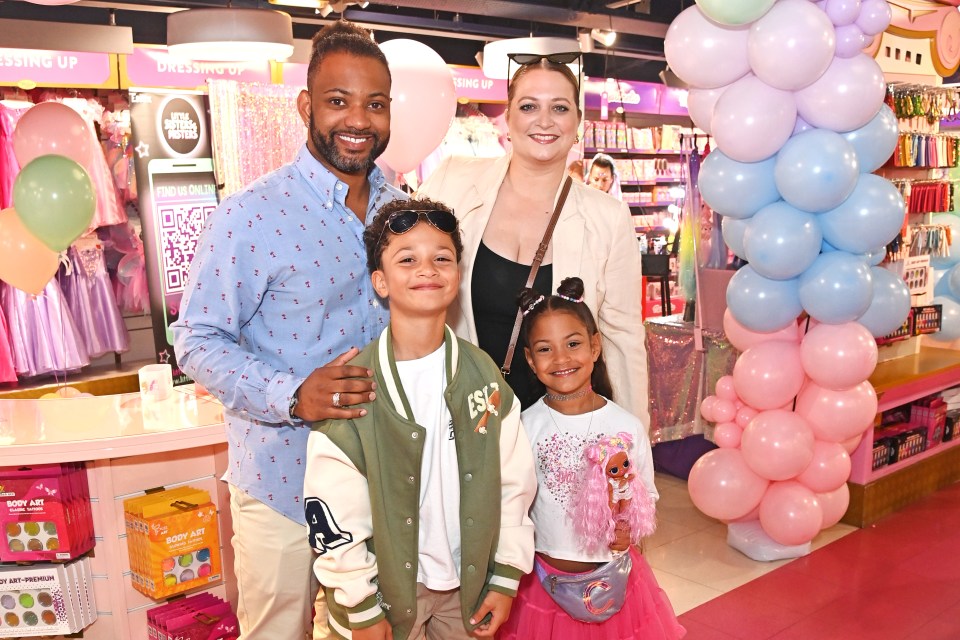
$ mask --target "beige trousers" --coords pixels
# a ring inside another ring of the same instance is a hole
[[[468,634],[464,626],[461,614],[460,597],[459,588],[447,591],[437,591],[431,590],[419,582],[417,588],[417,618],[409,637],[413,640],[472,640],[472,636]]]

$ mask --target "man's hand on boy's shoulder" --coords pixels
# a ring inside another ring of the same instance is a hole
[[[351,633],[353,640],[393,640],[392,628],[388,621],[384,619],[374,625],[360,629],[353,629]]]
[[[359,349],[354,347],[339,356],[329,363],[313,371],[304,381],[298,391],[298,401],[292,413],[305,421],[311,422],[329,419],[348,419],[366,416],[366,409],[360,406],[374,400],[376,385],[372,379],[373,372],[367,368],[346,364],[359,354]]]
[[[505,594],[495,591],[488,591],[481,605],[471,618],[470,622],[477,625],[471,635],[480,638],[488,637],[492,638],[509,616],[514,598]],[[488,620],[483,619],[490,615]]]

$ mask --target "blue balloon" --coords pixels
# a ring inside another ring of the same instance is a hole
[[[753,331],[768,333],[777,331],[786,327],[793,323],[803,310],[798,297],[798,279],[784,280],[772,280],[759,275],[749,264],[736,272],[729,282],[726,293],[727,305],[736,320],[745,327]]]
[[[911,307],[911,296],[905,282],[895,273],[882,267],[874,267],[870,269],[873,284],[871,301],[867,309],[856,321],[865,326],[876,339],[888,335],[898,329],[906,319]]]
[[[699,172],[698,185],[702,199],[715,211],[725,217],[743,219],[751,216],[762,207],[780,199],[774,180],[774,158],[754,163],[746,163],[735,161],[719,151],[713,151],[704,160]]]
[[[822,240],[821,245],[821,253],[828,253],[838,251],[838,249],[832,245],[827,242],[826,240]]]
[[[821,254],[810,268],[799,277],[799,299],[805,311],[818,321],[830,324],[839,324],[855,320],[867,311],[873,296],[871,271],[869,267],[860,256],[841,251]]]
[[[759,275],[780,281],[795,278],[813,264],[820,252],[822,237],[815,215],[800,210],[780,200],[763,208],[752,217],[744,235],[743,242],[747,260]]]
[[[932,266],[942,269],[948,268],[960,262],[960,229],[960,217],[951,213],[941,213],[932,216],[931,222],[935,225],[944,225],[950,227],[953,241],[949,249],[947,256],[931,256],[931,262]]]
[[[811,212],[823,212],[838,206],[854,191],[859,173],[859,168],[854,147],[839,134],[825,129],[815,129],[792,136],[777,153],[774,173],[776,186],[784,200],[800,210]]]
[[[933,298],[932,304],[938,304],[942,306],[941,328],[939,332],[930,335],[929,337],[935,340],[948,342],[960,338],[960,302],[951,297],[943,296]]]
[[[885,259],[887,251],[885,246],[865,253],[864,257],[870,266],[877,266]]]
[[[874,118],[868,123],[862,127],[842,134],[843,138],[852,145],[856,153],[860,172],[865,173],[872,173],[885,164],[896,148],[898,141],[898,122],[894,113],[885,103]]]
[[[933,269],[933,275],[932,275],[934,284],[933,295],[936,296],[944,296],[955,297],[950,286],[950,279],[946,276],[952,269],[952,267],[945,269]]]
[[[746,260],[746,254],[744,246],[744,236],[747,228],[749,227],[750,221],[735,218],[723,217],[721,225],[723,239],[729,249],[737,256],[742,259]]]
[[[895,238],[902,226],[905,213],[905,207],[903,198],[891,182],[879,176],[871,174],[863,174],[857,182],[856,187],[848,199],[835,208],[820,214],[819,219],[824,239],[838,249],[852,253],[866,253],[874,250],[880,246],[885,246]]]

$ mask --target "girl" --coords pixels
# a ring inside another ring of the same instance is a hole
[[[606,193],[618,199],[622,199],[619,176],[613,159],[609,156],[602,153],[598,153],[589,164],[589,170],[585,180],[588,185]]]
[[[679,639],[685,635],[666,596],[635,545],[653,530],[653,502],[659,497],[653,482],[652,455],[644,424],[609,399],[611,388],[601,353],[601,340],[593,315],[582,301],[584,283],[578,278],[562,280],[557,295],[546,297],[529,288],[519,294],[524,316],[521,332],[527,361],[547,393],[521,415],[533,448],[540,487],[530,514],[535,523],[536,569],[522,579],[512,615],[499,631],[500,639],[575,640]]]

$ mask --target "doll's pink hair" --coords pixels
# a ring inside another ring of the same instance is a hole
[[[609,504],[608,483],[605,470],[611,457],[620,452],[626,452],[632,464],[633,460],[630,451],[633,439],[628,432],[620,432],[615,436],[604,436],[584,451],[586,468],[581,489],[574,497],[570,512],[575,531],[588,551],[593,552],[606,547],[614,541],[616,520]],[[618,517],[627,521],[630,528],[631,544],[635,545],[644,537],[655,531],[655,503],[637,474],[633,472],[633,476],[629,481],[633,496],[624,512]]]

